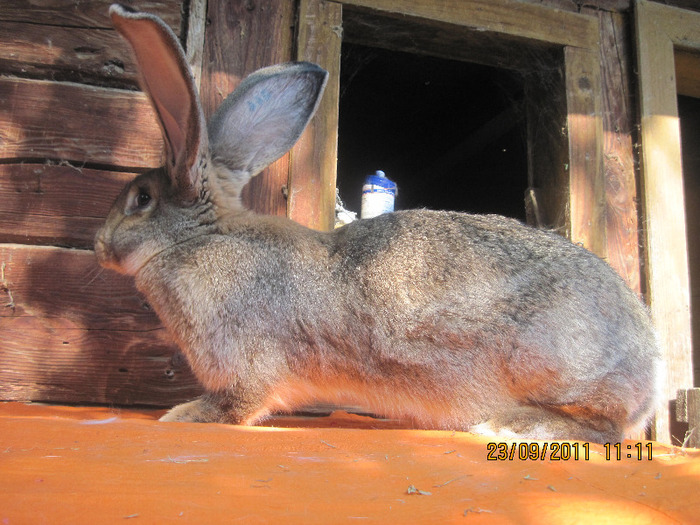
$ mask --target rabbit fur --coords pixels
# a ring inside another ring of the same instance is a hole
[[[116,29],[131,43],[141,71],[143,87],[154,105],[166,142],[166,165],[136,177],[121,193],[94,242],[101,265],[131,275],[185,355],[206,393],[198,399],[172,408],[162,420],[254,424],[273,411],[287,411],[314,401],[362,405],[378,415],[409,419],[416,427],[465,430],[522,439],[574,439],[597,442],[619,441],[627,431],[643,428],[654,408],[660,351],[645,307],[605,262],[554,233],[534,229],[502,216],[423,210],[402,211],[358,221],[329,233],[311,230],[285,218],[258,215],[242,207],[239,193],[248,180],[292,147],[313,115],[326,83],[327,72],[310,63],[290,63],[261,70],[249,76],[223,103],[207,127],[192,78],[177,38],[157,17],[114,5],[109,9]]]

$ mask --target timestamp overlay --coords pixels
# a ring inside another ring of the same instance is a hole
[[[486,460],[491,461],[505,461],[524,460],[541,461],[545,460],[554,461],[589,461],[591,453],[590,442],[556,442],[487,442]],[[651,461],[653,457],[653,442],[648,442],[603,443],[605,461],[620,461],[624,459],[635,459],[641,461]]]

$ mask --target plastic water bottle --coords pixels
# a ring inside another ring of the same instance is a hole
[[[397,185],[392,181],[388,179],[383,171],[377,170],[375,174],[367,176],[362,191],[361,218],[364,219],[375,217],[381,214],[394,211],[394,207],[395,197],[397,193]]]

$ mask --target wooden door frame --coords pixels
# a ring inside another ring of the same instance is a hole
[[[693,12],[644,0],[636,0],[635,15],[641,142],[640,152],[642,197],[645,221],[647,274],[647,299],[660,338],[666,369],[663,393],[652,437],[660,441],[670,441],[670,407],[679,390],[693,387],[689,272],[688,263],[680,132],[677,98],[678,88],[697,97],[700,93],[693,90],[692,82],[683,82],[677,86],[677,71],[676,64],[679,54],[685,58],[700,57],[700,13]],[[696,61],[696,71],[700,72],[700,62]]]
[[[607,256],[605,181],[603,166],[603,131],[601,111],[601,77],[598,18],[509,0],[455,0],[437,3],[425,0],[301,0],[297,44],[297,59],[317,62],[331,72],[331,80],[318,115],[300,142],[292,151],[292,167],[290,171],[288,217],[320,230],[332,228],[335,196],[340,59],[340,49],[343,27],[343,9],[366,9],[381,15],[392,15],[424,21],[429,24],[448,24],[477,36],[486,35],[492,40],[540,46],[559,51],[566,100],[561,122],[553,122],[551,135],[559,135],[561,155],[546,154],[531,169],[531,185],[556,180],[569,191],[562,191],[561,186],[548,198],[560,200],[549,207],[558,209],[548,224],[576,242],[582,244],[603,258]],[[551,162],[552,157],[558,160],[554,167]]]

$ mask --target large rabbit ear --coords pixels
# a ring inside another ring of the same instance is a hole
[[[210,121],[209,126],[210,150],[214,161],[225,166],[230,170],[244,174],[245,181],[255,175],[290,149],[298,139],[318,107],[328,76],[326,71],[314,64],[299,62],[268,67],[257,71],[246,78],[239,86],[222,104]]]
[[[114,3],[109,10],[113,25],[132,47],[141,73],[141,86],[150,98],[158,116],[167,146],[167,166],[178,195],[182,200],[192,202],[196,197],[200,186],[199,158],[207,149],[205,123],[192,75],[177,37],[158,17],[145,13],[140,13]]]

